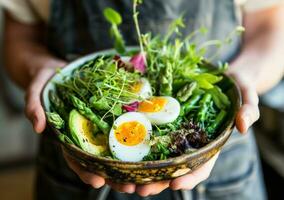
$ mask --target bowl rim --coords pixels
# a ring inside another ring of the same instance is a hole
[[[185,161],[192,159],[208,152],[216,147],[221,146],[220,143],[224,144],[231,134],[233,129],[235,125],[236,114],[237,110],[241,107],[241,94],[240,89],[238,85],[235,80],[226,74],[222,73],[223,76],[230,80],[233,84],[233,89],[237,94],[236,104],[237,108],[233,113],[233,118],[224,125],[225,127],[219,135],[213,140],[205,146],[200,148],[195,151],[189,153],[185,153],[179,156],[170,158],[164,160],[142,161],[135,162],[123,161],[105,157],[101,156],[97,156],[89,153],[81,149],[75,145],[67,143],[62,141],[57,138],[56,140],[62,145],[66,148],[70,149],[77,152],[90,160],[100,162],[104,162],[117,165],[126,166],[127,164],[127,168],[137,168],[138,166],[157,167],[157,163],[161,167],[172,165],[172,163],[179,164]],[[113,49],[107,49],[85,55],[74,60],[67,64],[62,70],[65,70],[74,65],[74,63],[82,61],[82,63],[88,62],[89,60],[93,59],[97,56],[102,55],[109,54],[116,51]],[[47,111],[47,107],[44,103],[44,92],[51,81],[57,74],[56,71],[47,81],[44,85],[43,89],[42,89],[40,98],[42,107],[43,107],[44,111]],[[56,135],[63,134],[60,131],[54,128],[47,122],[47,124]],[[130,51],[138,49],[136,47],[131,46],[126,48]]]

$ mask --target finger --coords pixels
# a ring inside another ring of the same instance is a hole
[[[258,120],[260,113],[259,115],[259,110],[258,106],[253,105],[249,104],[243,104],[238,113],[236,117],[236,126],[240,133],[246,133],[248,130],[250,126],[252,126],[253,123]]]
[[[31,122],[32,122],[35,132],[39,133],[43,132],[44,129],[46,125],[46,121],[44,111],[39,101],[29,100],[26,105],[25,111],[26,115]]]
[[[82,169],[68,154],[63,151],[64,158],[66,159],[68,165],[80,178],[84,183],[88,184],[97,189],[105,185],[105,179],[102,177],[98,175],[91,173],[88,172]]]
[[[136,191],[140,196],[145,197],[150,195],[154,195],[158,194],[164,190],[169,187],[170,181],[162,181],[158,182],[145,185],[140,185],[136,187]]]
[[[170,182],[170,185],[171,189],[175,190],[186,189],[184,190],[189,190],[193,189],[196,185],[205,180],[209,177],[209,176],[218,157],[219,153],[219,152],[215,155],[207,162],[199,168],[191,173],[177,178]]]
[[[119,192],[126,193],[130,193],[130,194],[135,192],[136,187],[135,184],[120,184],[109,181],[111,180],[106,180],[106,183],[110,186],[115,190]]]
[[[37,133],[41,133],[45,128],[46,124],[46,121],[44,111],[41,105],[40,97],[42,89],[50,77],[54,74],[55,70],[53,69],[44,69],[39,72],[39,73],[32,82],[26,94],[26,106],[25,111],[26,115],[28,118],[33,124],[34,129]]]
[[[237,115],[236,120],[236,124],[237,128],[241,133],[245,133],[248,129],[254,122],[258,120],[259,116],[259,110],[258,106],[259,100],[256,90],[247,83],[247,81],[239,79],[239,83],[242,95],[243,103]]]

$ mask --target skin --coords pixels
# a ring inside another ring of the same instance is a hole
[[[268,9],[251,13],[246,13],[244,17],[246,31],[244,35],[244,45],[239,55],[231,64],[228,74],[234,77],[240,87],[243,98],[243,104],[238,113],[236,120],[237,129],[242,133],[246,133],[249,127],[259,118],[258,99],[258,94],[264,93],[278,83],[282,79],[284,68],[284,48],[282,48],[284,41],[284,23],[282,19],[284,18],[284,5],[279,5]],[[45,129],[46,123],[45,115],[40,102],[40,92],[46,82],[55,71],[55,68],[64,66],[66,62],[55,57],[46,49],[42,39],[42,31],[44,27],[40,25],[27,25],[19,23],[6,14],[6,20],[4,38],[5,36],[5,54],[7,70],[13,80],[26,91],[26,114],[32,123],[36,132],[40,133]],[[175,190],[184,189],[191,189],[204,180],[208,178],[218,156],[218,154],[200,168],[190,174],[175,179],[171,181],[165,181],[144,185],[137,185],[131,184],[123,185],[114,183],[97,175],[89,173],[83,170],[67,156],[69,155],[64,154],[69,167],[76,172],[83,182],[91,185],[95,188],[99,188],[106,184],[110,185],[114,189],[121,192],[132,193],[136,192],[142,196],[156,195],[167,188]]]

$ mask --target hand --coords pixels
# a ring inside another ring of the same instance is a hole
[[[25,112],[28,119],[32,122],[34,130],[38,133],[39,133],[43,132],[46,126],[46,122],[45,113],[42,107],[40,98],[41,92],[45,84],[54,73],[56,68],[65,66],[66,64],[64,61],[52,59],[47,62],[45,62],[44,67],[37,71],[26,92],[25,100],[26,100]]]
[[[249,80],[249,79],[245,74],[240,72],[235,69],[237,68],[232,68],[235,70],[228,71],[228,75],[232,76],[238,84],[240,88],[242,96],[242,101],[243,99],[242,105],[236,116],[236,126],[240,133],[246,133],[250,126],[256,121],[257,121],[260,115],[258,106],[259,100],[256,90],[253,85]]]
[[[164,190],[168,188],[170,188],[173,190],[190,190],[192,189],[201,182],[207,179],[209,176],[217,159],[219,155],[219,152],[214,156],[207,162],[199,168],[186,175],[176,178],[170,181],[164,181],[143,185],[136,186],[136,190],[135,191],[141,196],[145,197],[150,195],[154,195],[158,194]]]
[[[132,193],[137,192],[141,196],[145,197],[150,195],[154,195],[158,194],[164,190],[168,188],[175,190],[185,189],[188,190],[192,189],[198,184],[203,181],[207,179],[218,157],[219,152],[206,163],[198,169],[189,174],[179,177],[170,181],[162,181],[144,185],[126,184],[122,184],[114,183],[109,180],[106,180],[102,177],[98,175],[87,172],[84,170],[63,151],[64,156],[69,166],[80,178],[84,183],[88,184],[97,189],[107,184],[111,186],[114,189],[119,192],[128,193]]]
[[[98,189],[102,187],[106,184],[110,185],[112,188],[120,192],[127,193],[134,193],[135,191],[135,185],[133,184],[120,184],[114,183],[108,180],[107,180],[100,176],[86,171],[79,166],[64,150],[65,149],[62,149],[64,157],[67,162],[68,166],[75,172],[84,183],[92,186],[93,188]]]

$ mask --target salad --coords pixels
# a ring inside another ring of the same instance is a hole
[[[70,77],[62,74],[62,81],[55,82],[55,90],[49,92],[49,99],[51,103],[50,112],[46,112],[48,123],[60,132],[59,137],[62,141],[72,144],[91,154],[126,161],[135,162],[145,160],[161,160],[192,152],[206,145],[217,137],[218,130],[226,120],[230,109],[231,103],[226,93],[229,83],[223,81],[223,73],[229,65],[220,63],[218,67],[212,67],[205,58],[206,50],[211,44],[219,47],[229,42],[233,34],[242,32],[244,28],[238,27],[223,41],[209,41],[197,46],[192,40],[195,34],[206,34],[204,27],[185,37],[178,31],[185,26],[181,17],[172,22],[166,35],[151,36],[151,33],[141,34],[139,26],[137,6],[143,2],[134,0],[133,7],[133,17],[139,41],[139,49],[127,49],[122,35],[119,30],[119,26],[122,22],[121,15],[111,8],[104,9],[105,18],[111,25],[110,33],[114,40],[114,46],[117,53],[98,56],[75,69]]]

